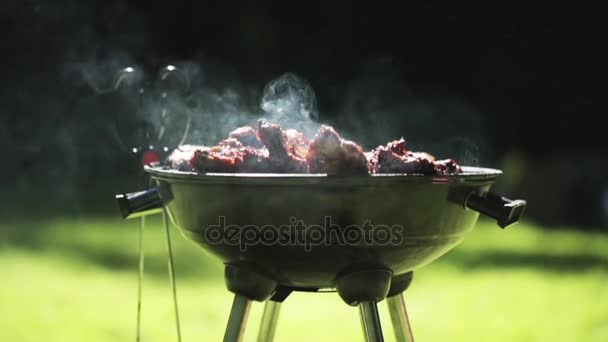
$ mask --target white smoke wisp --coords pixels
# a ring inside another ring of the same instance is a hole
[[[310,83],[303,78],[291,72],[288,72],[271,81],[265,86],[263,95],[260,105],[261,109],[267,114],[269,119],[277,122],[288,127],[300,130],[306,135],[311,135],[317,130],[319,126],[316,122],[319,118],[316,95]]]

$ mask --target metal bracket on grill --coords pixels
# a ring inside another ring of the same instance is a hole
[[[392,275],[392,271],[382,267],[368,269],[358,270],[347,273],[340,276],[336,279],[336,286],[338,293],[345,303],[352,306],[358,305],[363,302],[378,302],[384,299],[388,293],[390,289]]]
[[[465,200],[465,207],[472,209],[497,220],[498,225],[502,228],[506,228],[518,222],[523,214],[527,204],[525,200],[513,200],[491,193],[484,196],[481,196],[475,193],[470,193]]]
[[[393,276],[391,281],[391,285],[387,297],[391,297],[402,293],[406,291],[410,286],[413,279],[413,271],[411,271],[406,273],[398,275]]]
[[[163,205],[160,194],[160,191],[158,187],[154,187],[144,191],[116,195],[116,199],[118,203],[123,218],[128,219],[154,214],[158,214],[162,212]]]

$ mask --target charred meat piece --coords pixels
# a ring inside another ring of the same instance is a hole
[[[241,127],[231,132],[228,138],[221,141],[215,146],[183,145],[172,152],[167,161],[171,168],[183,171],[229,173],[254,173],[258,172],[271,173],[326,173],[330,175],[360,175],[374,173],[394,173],[436,175],[461,174],[462,170],[455,160],[448,159],[437,161],[434,156],[424,152],[409,151],[403,138],[392,141],[369,152],[364,152],[360,146],[353,142],[342,138],[332,127],[322,125],[313,141],[308,140],[304,134],[293,129],[284,130],[277,124],[260,119],[256,129],[250,126]]]
[[[425,152],[417,152],[409,151],[406,147],[406,142],[403,137],[398,140],[392,141],[386,144],[386,149],[391,151],[397,155],[417,158],[424,159],[431,161],[435,161],[435,157]]]
[[[196,150],[190,162],[192,168],[198,172],[237,172],[239,162],[236,154],[224,154],[207,150]]]
[[[229,133],[229,137],[237,140],[245,146],[249,146],[255,148],[260,148],[265,147],[259,139],[256,131],[253,127],[249,126],[244,126],[236,129]]]
[[[268,150],[271,158],[278,159],[283,159],[288,158],[288,153],[284,135],[281,127],[277,124],[271,123],[265,120],[260,120],[258,123],[258,129],[257,133],[259,138],[264,145]]]
[[[306,144],[305,138],[294,132],[284,133],[280,126],[262,120],[257,131],[248,126],[232,131],[229,137],[221,141],[214,147],[190,145],[183,146],[175,150],[167,160],[171,167],[183,171],[226,173],[233,173],[237,172],[246,173],[272,172],[283,173],[308,173],[308,168],[305,159],[297,156],[296,151],[301,151],[302,145]]]
[[[240,148],[244,148],[246,145],[242,143],[242,142],[235,138],[230,137],[221,141],[220,141],[214,149],[219,150],[223,148],[234,148],[238,149]]]
[[[425,152],[408,152],[406,155],[409,157],[414,157],[414,158],[427,160],[431,162],[433,162],[435,161],[435,157],[432,155]]]
[[[284,131],[284,135],[287,149],[289,153],[301,159],[305,159],[309,149],[310,143],[309,139],[305,137],[303,133],[298,131],[294,129],[288,129]]]
[[[265,120],[258,121],[258,131],[257,133],[259,138],[268,150],[271,165],[272,165],[274,172],[293,173],[304,173],[308,172],[308,166],[305,159],[300,157],[295,153],[296,147],[301,142],[298,136],[290,132],[288,137],[278,124],[271,123]]]
[[[367,155],[370,167],[371,173],[403,173],[407,174],[442,175],[459,173],[462,170],[454,160],[436,161],[434,156],[424,152],[416,152],[408,151],[405,147],[404,138],[390,142],[385,146],[380,146]]]
[[[257,149],[241,144],[237,139],[229,138],[221,142],[216,146],[195,151],[190,160],[190,165],[192,169],[198,172],[214,172],[221,173],[244,172],[269,172],[271,165],[267,150],[263,149]]]
[[[428,174],[433,173],[433,167],[432,163],[435,159],[432,155],[425,153],[414,152],[407,150],[404,138],[403,137],[398,140],[390,141],[384,146],[380,146],[366,155],[368,159],[369,163],[370,172],[375,173],[423,173]]]
[[[268,173],[275,172],[273,169],[273,165],[271,160],[266,149],[260,149],[246,148],[242,153],[241,159],[242,161],[239,166],[240,172],[253,173]]]
[[[356,175],[369,174],[367,159],[361,147],[351,141],[343,139],[332,127],[326,126],[322,126],[319,130],[315,138],[310,145],[306,160],[307,160],[310,171],[314,173],[326,173],[329,175]]]
[[[450,159],[445,159],[447,160],[434,161],[435,167],[435,171],[439,174],[447,175],[448,174],[455,174],[462,173],[462,169],[460,165],[454,160]]]
[[[406,143],[403,137],[401,139],[392,141],[387,144],[386,147],[387,149],[400,156],[405,156],[408,152],[406,148]]]
[[[201,151],[208,150],[210,147],[199,145],[181,145],[173,151],[167,158],[167,164],[173,169],[181,171],[194,171],[190,163],[196,151]]]
[[[288,159],[282,160],[278,160],[270,157],[270,161],[272,170],[271,172],[282,173],[308,173],[309,169],[305,159],[301,159],[294,156],[290,155]]]
[[[404,155],[406,156],[399,155],[387,148],[381,148],[376,150],[374,170],[375,173],[415,173],[430,174],[434,173],[434,166],[432,161],[424,158],[419,158],[412,156]]]

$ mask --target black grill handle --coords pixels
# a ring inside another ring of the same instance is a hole
[[[491,217],[497,220],[497,224],[502,228],[506,228],[518,222],[523,214],[527,204],[525,200],[512,200],[493,193],[489,193],[485,196],[481,196],[472,192],[465,200],[465,206],[487,216]]]
[[[116,195],[116,199],[118,203],[123,218],[128,219],[160,213],[162,212],[163,205],[160,194],[160,191],[158,187],[154,187],[147,190],[137,192],[121,194]]]

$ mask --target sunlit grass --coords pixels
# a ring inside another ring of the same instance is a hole
[[[480,222],[464,243],[437,261],[416,272],[414,282],[405,295],[415,335],[419,341],[608,341],[608,236],[568,231],[549,231],[522,224],[503,231],[488,222]],[[0,290],[0,341],[133,341],[135,336],[138,222],[115,219],[75,218],[22,222],[0,225],[0,266],[3,271]],[[224,289],[222,265],[173,230],[183,341],[221,341],[233,296]],[[362,341],[357,309],[344,304],[336,294],[315,294],[295,293],[283,304],[276,341]],[[145,240],[146,264],[143,310],[143,341],[175,341],[174,319],[166,268],[166,250],[163,231],[159,220],[153,219],[147,227]],[[246,340],[254,342],[263,304],[255,303],[246,333]],[[385,303],[380,304],[385,332],[388,341],[393,339]]]

